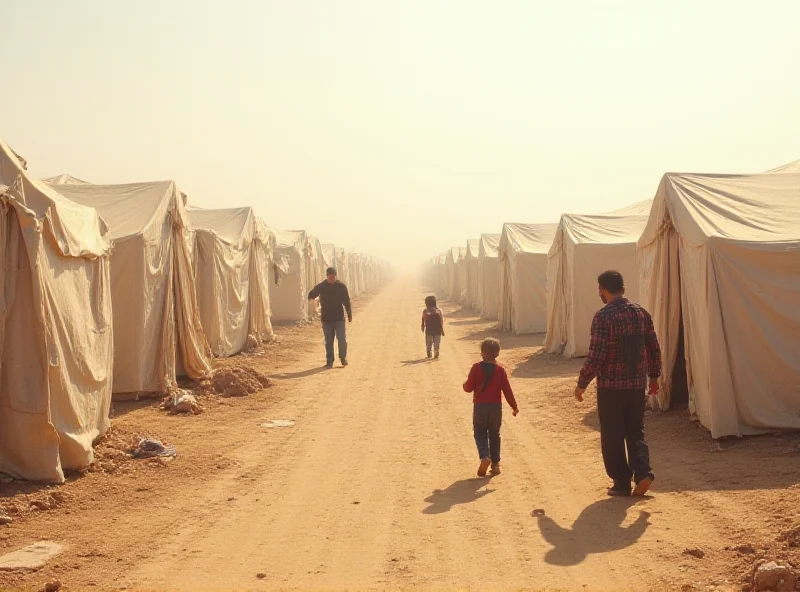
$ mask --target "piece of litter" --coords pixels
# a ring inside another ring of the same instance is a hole
[[[266,579],[266,577],[267,577],[265,573],[258,573],[256,577],[259,579]]]
[[[177,454],[176,446],[163,443],[157,440],[149,438],[142,438],[133,453],[134,458],[175,457]]]
[[[536,517],[540,517],[545,515],[545,510],[543,509],[534,509],[531,513],[532,516]]]
[[[295,425],[295,421],[291,420],[283,420],[279,419],[277,420],[271,420],[261,424],[261,427],[268,428],[272,428],[291,427]]]
[[[32,571],[40,569],[52,558],[62,551],[63,547],[56,543],[49,541],[41,541],[0,557],[0,571],[24,570],[28,570]]]

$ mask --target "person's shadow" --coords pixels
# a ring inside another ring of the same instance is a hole
[[[620,550],[631,546],[642,536],[649,525],[649,513],[641,510],[635,522],[625,528],[621,526],[627,515],[627,510],[642,499],[632,498],[614,498],[595,502],[584,509],[575,521],[571,528],[565,528],[559,525],[550,517],[543,515],[536,515],[542,536],[552,547],[545,555],[545,560],[549,565],[564,566],[577,565],[584,561],[589,554],[599,554]]]
[[[452,484],[443,490],[439,489],[433,491],[431,495],[423,500],[431,505],[422,510],[424,514],[433,515],[448,512],[453,506],[473,502],[495,491],[491,489],[481,489],[490,484],[490,478],[471,478],[457,481]]]
[[[415,365],[425,363],[430,361],[432,360],[426,357],[427,358],[416,359],[414,360],[406,360],[402,361],[403,366]]]
[[[310,369],[298,372],[292,372],[279,374],[272,376],[277,379],[288,380],[304,378],[308,377],[325,372],[329,371],[326,367],[317,367]]]

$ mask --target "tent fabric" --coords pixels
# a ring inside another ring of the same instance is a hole
[[[465,294],[464,303],[467,308],[472,309],[477,308],[478,292],[478,269],[479,239],[469,239],[467,243],[465,255]]]
[[[597,295],[597,276],[610,268],[622,273],[626,286],[626,296],[635,301],[639,300],[639,279],[637,243],[647,222],[652,200],[648,200],[609,214],[585,215],[563,214],[548,255],[547,282],[547,333],[544,344],[545,352],[572,357],[588,355],[592,319],[602,304]]]
[[[690,409],[715,438],[757,433],[766,430],[800,428],[800,319],[800,193],[800,174],[725,175],[667,174],[661,180],[647,224],[639,241],[640,289],[642,303],[652,314],[662,349],[664,372],[662,379],[661,404],[669,407],[682,326]]]
[[[768,172],[773,173],[800,173],[800,160],[795,161],[768,171]]]
[[[306,270],[308,275],[307,282],[310,291],[316,285],[325,280],[325,262],[322,244],[318,238],[312,235],[308,235],[307,260]],[[319,319],[321,312],[319,301],[309,302],[308,313],[310,319]]]
[[[168,392],[177,388],[177,376],[184,374],[196,380],[211,373],[210,353],[200,319],[194,275],[192,269],[189,231],[191,227],[183,200],[173,180],[115,185],[57,185],[58,191],[74,202],[95,208],[109,227],[115,245],[111,258],[111,292],[113,301],[115,350],[113,392],[118,396]]]
[[[93,460],[93,441],[108,430],[112,383],[112,363],[114,351],[109,256],[112,242],[106,225],[95,210],[70,201],[40,181],[29,176],[9,147],[0,139],[0,349],[0,472],[22,479],[57,483],[64,481],[64,470],[86,468]]]
[[[311,288],[308,284],[307,260],[309,244],[306,231],[287,231],[275,230],[276,239],[275,252],[276,258],[282,258],[288,262],[288,268],[286,274],[277,280],[270,282],[270,297],[273,322],[299,322],[308,320],[308,303],[307,296]]]
[[[213,209],[188,208],[188,214],[194,230],[195,255],[194,260],[198,303],[202,325],[213,356],[220,357],[231,356],[245,349],[272,340],[273,334],[270,318],[269,283],[274,235],[249,207]]]
[[[478,292],[477,307],[482,318],[486,319],[497,320],[499,315],[500,289],[501,291],[500,278],[499,255],[498,251],[501,234],[482,234],[478,246]]]
[[[89,183],[85,181],[79,179],[68,174],[63,174],[57,176],[43,179],[44,182],[50,185],[88,185]]]
[[[447,251],[446,264],[446,277],[445,292],[448,299],[454,303],[460,303],[461,299],[462,281],[461,276],[464,270],[460,263],[467,253],[465,247],[453,247]]]
[[[547,256],[556,233],[557,224],[529,224],[505,223],[502,229],[498,250],[500,262],[501,285],[499,315],[500,328],[504,331],[513,331],[518,334],[545,332],[546,328],[546,290]]]

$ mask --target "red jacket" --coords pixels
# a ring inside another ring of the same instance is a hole
[[[473,365],[466,381],[463,386],[464,392],[473,392],[473,403],[477,404],[484,403],[502,403],[501,393],[504,395],[506,400],[513,410],[517,410],[517,403],[515,399],[504,367],[500,363],[495,363],[495,368],[485,388],[483,386],[485,381],[486,375],[482,366],[486,362],[478,362]]]

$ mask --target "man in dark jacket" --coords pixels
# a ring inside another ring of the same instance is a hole
[[[618,272],[609,270],[598,277],[598,293],[605,306],[596,313],[592,324],[589,354],[579,376],[574,398],[583,402],[583,394],[593,379],[597,377],[597,401],[601,435],[601,447],[606,471],[614,484],[607,492],[613,496],[645,495],[654,479],[650,464],[649,451],[644,436],[645,388],[652,397],[658,393],[661,370],[661,353],[651,316],[645,309],[624,297],[625,290],[623,276]],[[631,491],[631,479],[636,487]]]
[[[345,316],[346,311],[348,321],[352,323],[352,310],[348,290],[345,284],[337,280],[337,270],[331,267],[326,270],[327,280],[318,285],[309,293],[308,297],[311,302],[319,296],[321,305],[321,317],[325,341],[326,357],[326,368],[332,368],[334,361],[334,338],[338,339],[338,351],[340,360],[343,367],[348,365]]]

